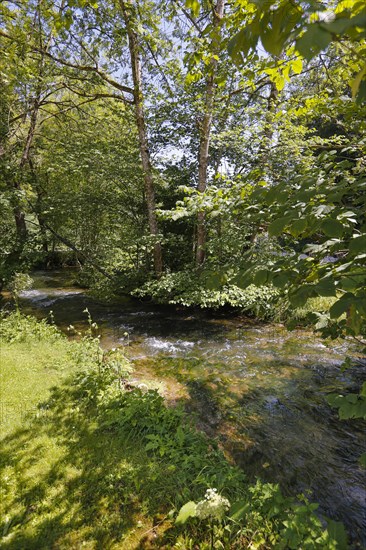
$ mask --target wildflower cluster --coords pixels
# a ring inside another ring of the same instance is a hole
[[[217,489],[207,489],[204,500],[197,503],[196,508],[196,516],[201,519],[211,518],[221,520],[230,507],[230,502],[224,497],[217,493]]]

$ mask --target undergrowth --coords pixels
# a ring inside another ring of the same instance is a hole
[[[164,303],[194,307],[217,309],[228,306],[262,319],[271,319],[274,311],[274,305],[280,293],[273,287],[268,286],[258,287],[250,285],[243,290],[227,277],[223,282],[218,274],[212,271],[199,273],[184,271],[185,272],[170,273],[163,275],[160,279],[150,281],[132,292],[135,297],[149,297],[158,303]]]
[[[16,313],[1,319],[0,334],[5,382],[2,390],[16,408],[7,418],[2,436],[0,460],[2,495],[1,549],[80,548],[200,548],[308,548],[346,548],[343,527],[330,521],[327,529],[314,512],[316,507],[303,496],[296,500],[282,496],[278,486],[259,482],[252,486],[247,485],[244,473],[228,461],[214,440],[196,429],[194,419],[181,407],[169,408],[157,391],[139,389],[129,379],[130,364],[118,350],[103,352],[90,330],[79,342],[69,342],[53,326]],[[20,401],[19,388],[26,392],[30,381],[34,383],[33,396],[38,402],[35,408],[18,413],[17,405]],[[207,495],[216,495],[226,503],[219,515],[207,503]],[[177,512],[188,503],[190,512],[186,518]],[[195,512],[206,509],[205,514]]]

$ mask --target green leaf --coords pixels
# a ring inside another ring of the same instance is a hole
[[[365,101],[366,103],[366,79],[363,79],[361,82],[356,98],[356,102],[358,105],[362,105]]]
[[[329,394],[326,399],[329,404],[333,407],[338,408],[340,420],[341,419],[361,418],[366,419],[366,399],[364,396],[356,394],[339,395],[337,394]]]
[[[366,251],[366,234],[353,238],[350,242],[349,248],[350,252],[354,254],[358,254]]]
[[[219,290],[227,281],[225,274],[221,272],[217,272],[209,271],[211,272],[204,273],[203,276],[205,281],[205,285],[207,289],[214,290]]]
[[[243,52],[244,56],[248,54],[249,50],[252,46],[252,42],[250,34],[248,28],[244,28],[237,33],[228,43],[228,52],[230,56],[234,59],[238,56],[239,52]]]
[[[243,289],[248,287],[253,282],[252,273],[252,269],[251,269],[243,271],[239,271],[232,281],[234,284]]]
[[[341,281],[340,282],[340,288],[347,291],[353,291],[357,289],[362,283],[364,283],[366,275],[364,276],[358,274],[352,275],[352,271],[348,277],[342,277]]]
[[[335,19],[335,20],[328,23],[323,22],[320,24],[321,28],[333,34],[343,34],[352,24],[351,20],[348,18],[342,17]]]
[[[303,285],[290,294],[289,293],[289,298],[292,305],[296,307],[300,307],[304,306],[309,297],[315,297],[317,294],[313,285]]]
[[[296,237],[300,235],[305,230],[307,226],[307,222],[306,219],[302,218],[301,219],[295,220],[291,225],[289,229],[291,234]]]
[[[303,66],[303,62],[301,58],[299,57],[297,58],[291,62],[291,68],[294,74],[299,74],[302,72]]]
[[[285,85],[285,78],[278,74],[273,80],[274,84],[275,84],[278,91],[282,91]]]
[[[284,272],[280,273],[273,276],[272,281],[271,281],[274,286],[278,288],[284,288],[288,283],[290,279],[289,278],[288,273]]]
[[[257,271],[254,276],[254,284],[258,286],[260,286],[265,284],[268,282],[268,278],[270,273],[269,271],[265,269],[260,269],[262,270]]]
[[[357,403],[358,399],[358,395],[356,394],[347,394],[345,397],[348,403],[355,404]]]
[[[326,235],[330,237],[341,238],[343,234],[344,228],[342,224],[342,223],[337,220],[330,218],[323,220],[321,227],[325,234]]]
[[[332,305],[329,311],[330,315],[330,317],[334,319],[338,318],[346,312],[354,301],[355,300],[355,296],[351,293],[347,293],[343,296],[336,302]]]
[[[327,297],[336,296],[336,289],[335,284],[333,279],[331,279],[327,278],[327,279],[320,280],[315,286],[315,290],[319,296],[323,296]]]
[[[179,445],[180,446],[182,446],[185,440],[185,436],[184,432],[182,428],[182,426],[178,426],[176,433],[176,438]]]
[[[291,218],[290,216],[287,216],[276,219],[270,225],[268,229],[269,234],[273,236],[277,236],[281,235],[284,229],[288,224]]]
[[[314,24],[310,25],[301,38],[298,39],[296,43],[296,47],[298,51],[303,57],[309,61],[328,46],[332,39],[332,34],[322,28],[318,23]]]
[[[196,504],[193,500],[188,502],[182,506],[176,519],[174,523],[182,525],[191,517],[195,517],[196,513]]]
[[[199,13],[200,5],[198,0],[186,0],[185,5],[186,8],[191,9],[194,16],[195,16],[196,18]],[[198,14],[197,12],[198,9]]]
[[[357,75],[354,79],[351,85],[352,95],[352,97],[354,100],[358,93],[361,83],[363,79],[366,74],[366,63],[363,68]]]
[[[235,502],[231,507],[229,512],[229,516],[236,521],[239,521],[244,518],[250,507],[250,503],[247,501],[242,500],[242,501]]]
[[[301,16],[299,10],[293,9],[289,2],[285,2],[275,10],[264,10],[264,15],[261,20],[261,29],[260,36],[263,46],[267,52],[275,56],[279,56],[283,50],[284,46],[297,22]]]
[[[328,523],[327,528],[330,538],[336,541],[337,545],[337,550],[346,550],[348,547],[347,534],[345,529],[342,523],[331,520]]]

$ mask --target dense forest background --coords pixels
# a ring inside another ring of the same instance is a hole
[[[258,316],[292,320],[295,308],[315,312],[309,321],[326,334],[362,336],[365,330],[365,101],[365,9],[362,1],[346,0],[336,2],[248,1],[144,1],[94,2],[75,0],[59,3],[42,1],[2,2],[0,9],[0,106],[1,274],[2,286],[30,268],[73,262],[81,266],[79,282],[106,296],[123,291],[162,302],[207,307],[233,306]]]

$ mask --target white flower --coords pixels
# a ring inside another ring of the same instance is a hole
[[[197,503],[196,510],[196,516],[202,519],[210,518],[217,519],[221,520],[230,507],[230,502],[224,497],[223,497],[217,493],[217,489],[212,488],[207,490],[205,496],[204,500]]]

